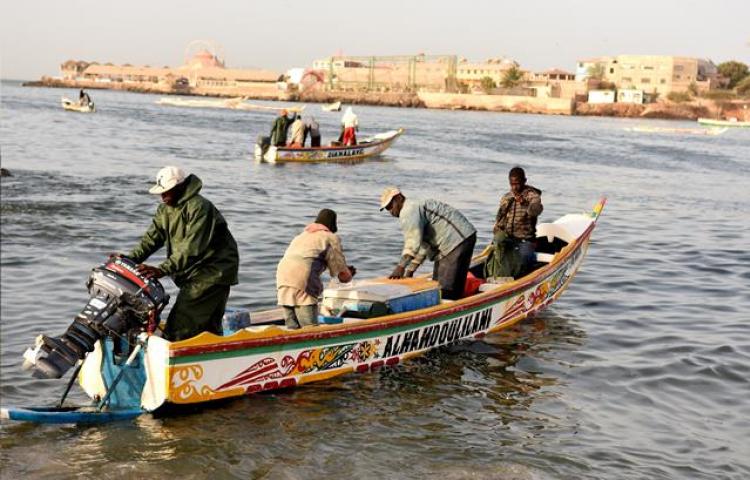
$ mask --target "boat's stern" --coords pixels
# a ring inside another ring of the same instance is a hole
[[[85,393],[94,400],[99,401],[106,395],[115,378],[122,372],[122,378],[115,386],[109,398],[109,409],[142,408],[149,411],[155,410],[166,401],[168,393],[168,374],[169,342],[160,337],[150,335],[144,347],[138,354],[131,365],[124,365],[129,352],[116,352],[113,340],[107,337],[102,341],[97,342],[94,350],[86,358],[81,369],[78,380]]]
[[[276,163],[276,159],[277,147],[271,146],[266,148],[265,153],[263,148],[260,144],[256,143],[254,147],[254,158],[257,162],[261,162]]]
[[[254,147],[254,158],[256,162],[261,162],[265,161],[271,163],[275,163],[277,151],[277,147],[271,145],[271,139],[269,136],[259,135],[256,140]]]

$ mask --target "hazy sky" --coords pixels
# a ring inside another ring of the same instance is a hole
[[[750,0],[629,0],[622,2],[599,0],[476,1],[468,0],[412,1],[408,0],[330,1],[253,0],[213,1],[127,0],[121,3],[99,0],[4,0],[0,7],[0,77],[14,79],[33,79],[45,75],[59,75],[59,64],[69,59],[157,66],[180,66],[187,43],[196,39],[211,39],[223,47],[228,67],[262,67],[280,71],[295,66],[308,66],[312,60],[340,52],[350,55],[455,54],[477,61],[499,56],[512,57],[525,68],[539,71],[555,67],[574,72],[576,59],[594,56],[624,54],[660,54],[703,57],[719,62],[734,59],[750,64]]]

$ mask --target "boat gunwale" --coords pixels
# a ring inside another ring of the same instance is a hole
[[[380,145],[383,143],[391,141],[403,134],[404,130],[403,128],[399,128],[394,136],[384,139],[378,139],[377,141],[348,146],[338,146],[334,147],[330,146],[310,147],[293,148],[287,147],[276,147],[277,154],[280,152],[306,152],[331,151],[348,149],[357,148],[355,147],[367,148]]]
[[[597,222],[595,218],[581,235],[555,255],[553,261],[524,278],[511,282],[508,288],[500,288],[495,291],[484,292],[464,298],[448,304],[440,304],[427,308],[415,315],[419,310],[406,312],[365,320],[361,323],[318,326],[312,331],[275,333],[269,336],[225,341],[220,340],[231,338],[205,333],[186,341],[193,343],[202,336],[216,338],[217,342],[207,339],[206,343],[169,347],[169,358],[176,358],[278,345],[279,346],[310,341],[350,336],[426,322],[435,318],[473,310],[502,298],[511,296],[537,283],[541,277],[549,275],[565,262],[588,241]]]

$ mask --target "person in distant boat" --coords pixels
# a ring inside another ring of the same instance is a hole
[[[311,140],[311,147],[320,147],[321,143],[321,139],[319,127],[319,124],[313,116],[306,116],[304,120],[304,125],[303,146],[305,145],[308,134]]]
[[[357,144],[356,133],[358,130],[358,117],[353,111],[351,107],[347,107],[341,121],[343,130],[341,141],[344,146],[352,146]]]
[[[347,265],[341,244],[337,234],[336,213],[329,209],[321,209],[314,222],[305,227],[304,231],[295,237],[291,242],[277,267],[276,282],[277,286],[278,304],[283,307],[285,324],[288,328],[297,329],[306,326],[318,324],[318,298],[323,290],[321,275],[327,268],[331,276],[342,282],[349,282],[356,273],[356,268]]]
[[[291,123],[291,137],[290,135],[288,146],[295,148],[302,148],[304,145],[304,134],[305,128],[301,116],[297,116],[295,120]]]
[[[86,106],[90,104],[91,103],[91,99],[89,95],[82,89],[80,89],[79,94],[79,104],[82,106]]]
[[[527,180],[523,168],[516,166],[509,171],[509,177],[510,191],[501,198],[493,229],[495,236],[493,243],[504,241],[520,259],[521,264],[520,272],[514,272],[516,276],[521,276],[529,272],[535,263],[535,245],[537,220],[543,209],[541,198],[542,191],[526,183]]]
[[[210,201],[199,194],[203,182],[194,174],[187,175],[180,167],[166,166],[157,173],[156,184],[148,192],[152,194],[161,195],[162,204],[158,206],[152,222],[136,247],[126,255],[138,264],[137,270],[150,278],[159,278],[169,275],[180,289],[176,300],[168,316],[164,336],[167,340],[176,341],[192,337],[204,331],[222,335],[222,320],[231,286],[238,283],[239,254],[236,243],[223,216]],[[142,263],[163,246],[166,246],[166,259],[157,267]]]
[[[389,277],[393,279],[411,277],[427,257],[434,261],[433,279],[439,282],[443,298],[455,300],[463,296],[464,288],[476,240],[476,229],[458,210],[442,202],[430,199],[422,200],[407,199],[397,187],[387,187],[382,194],[380,201],[380,210],[388,210],[393,216],[398,218],[404,237],[404,246],[401,259]]]
[[[286,146],[287,142],[287,135],[289,127],[296,118],[298,114],[294,113],[290,119],[288,116],[288,112],[286,109],[282,109],[273,124],[270,136],[270,143],[272,146],[281,147]]]

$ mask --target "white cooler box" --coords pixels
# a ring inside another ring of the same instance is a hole
[[[341,287],[324,289],[322,307],[328,310],[331,315],[359,318],[371,318],[389,314],[416,310],[440,304],[440,292],[438,282],[423,278],[410,278],[412,279],[393,280],[385,279],[356,281]]]

